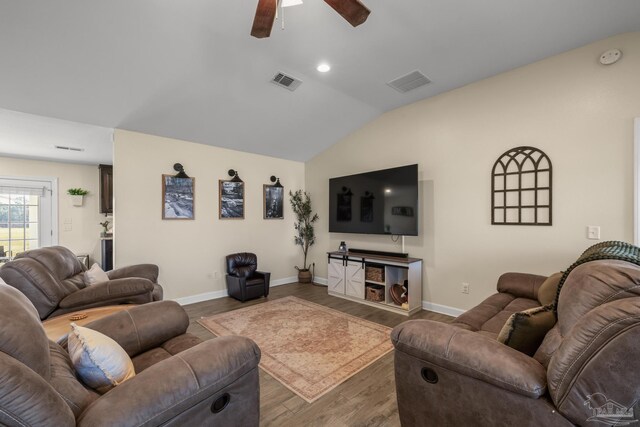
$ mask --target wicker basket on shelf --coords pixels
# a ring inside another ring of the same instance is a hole
[[[385,290],[384,286],[372,284],[367,284],[365,288],[365,299],[369,301],[378,302],[385,302]]]
[[[369,281],[373,281],[383,283],[385,280],[385,276],[384,274],[385,270],[383,266],[377,266],[367,265],[365,269],[365,279]]]

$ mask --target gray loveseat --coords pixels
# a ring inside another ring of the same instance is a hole
[[[26,297],[14,288],[0,284],[0,403],[0,425],[15,427],[54,426],[58,427],[77,426],[259,426],[259,380],[258,367],[260,351],[254,342],[244,337],[222,337],[203,342],[186,331],[189,324],[188,316],[177,303],[170,301],[156,302],[132,308],[90,323],[86,327],[99,331],[115,340],[131,356],[137,374],[101,396],[78,381],[64,341],[59,344],[48,340],[36,310]]]
[[[640,267],[632,262],[606,259],[587,262],[569,271],[556,301],[557,323],[546,335],[532,358],[495,340],[499,331],[513,312],[541,305],[538,292],[544,277],[512,274],[503,276],[498,285],[499,292],[449,324],[423,320],[411,320],[396,327],[391,334],[395,348],[395,375],[400,418],[403,426],[558,426],[614,424],[618,421],[640,420]]]

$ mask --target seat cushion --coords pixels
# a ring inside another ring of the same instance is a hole
[[[508,293],[500,292],[492,295],[475,307],[464,313],[454,320],[452,324],[462,328],[476,332],[482,332],[491,337],[496,338],[509,318],[515,313],[540,306],[537,300],[525,298],[518,298]]]
[[[139,373],[161,361],[169,358],[174,355],[186,350],[197,345],[203,341],[193,334],[185,333],[167,341],[160,346],[144,352],[132,358],[136,373]]]

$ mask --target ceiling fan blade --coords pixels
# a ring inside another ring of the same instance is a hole
[[[276,13],[277,4],[277,0],[259,0],[258,3],[251,32],[251,35],[257,38],[262,38],[269,37],[272,29]]]
[[[330,6],[354,27],[358,26],[366,21],[371,11],[358,0],[324,0]]]

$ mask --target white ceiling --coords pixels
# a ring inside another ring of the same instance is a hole
[[[120,0],[98,1],[76,0],[0,0],[0,108],[25,112],[111,128],[116,127],[295,160],[307,160],[383,112],[618,33],[640,30],[640,0],[362,0],[372,11],[368,21],[354,30],[322,0],[305,0],[304,5],[286,9],[286,29],[282,32],[277,21],[270,39],[258,40],[249,35],[257,0]],[[385,82],[417,69],[425,73],[434,83],[404,95],[394,91]],[[280,70],[304,81],[299,89],[291,93],[268,82]],[[314,67],[323,60],[333,67],[328,74],[319,74]]]

